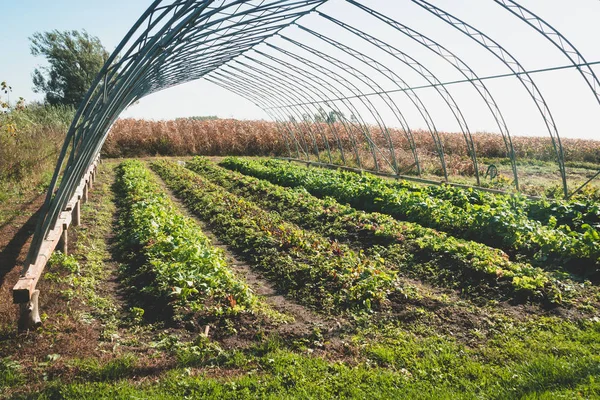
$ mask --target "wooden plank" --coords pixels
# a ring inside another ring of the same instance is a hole
[[[58,229],[52,230],[42,244],[39,254],[34,264],[30,265],[26,272],[19,280],[13,289],[13,299],[14,303],[25,303],[29,301],[33,292],[50,257],[57,245],[62,233],[62,224],[60,224]]]
[[[81,223],[81,209],[79,199],[75,204],[75,205],[72,211],[73,225],[75,226],[79,226]]]

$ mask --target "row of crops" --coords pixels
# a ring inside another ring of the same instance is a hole
[[[128,261],[122,274],[131,290],[157,309],[172,313],[179,318],[198,313],[217,315],[236,313],[252,307],[257,301],[246,284],[235,278],[227,266],[222,252],[215,248],[193,220],[183,214],[164,192],[155,178],[141,161],[126,161],[118,167],[116,185],[118,193],[118,203],[121,209],[118,239]]]
[[[306,168],[286,162],[229,158],[218,165],[204,158],[195,158],[184,166],[170,161],[156,161],[149,166],[139,161],[127,161],[119,167],[117,184],[122,209],[120,243],[130,256],[125,276],[139,294],[178,312],[234,313],[253,308],[257,301],[245,283],[231,273],[222,254],[212,246],[197,223],[177,209],[158,182],[158,176],[197,218],[203,221],[216,237],[265,276],[284,294],[302,304],[328,312],[381,310],[396,302],[419,296],[409,282],[415,279],[437,286],[460,290],[465,295],[498,299],[529,300],[545,304],[569,303],[579,295],[573,284],[584,276],[593,276],[598,260],[593,246],[580,238],[589,231],[549,225],[528,215],[525,209],[499,205],[500,201],[466,191],[447,188],[421,188],[401,182],[388,181],[371,176],[330,170]],[[459,227],[459,220],[468,221],[463,213],[437,221],[438,208],[447,207],[472,215],[479,209],[479,221],[484,220],[484,209],[492,216],[476,227]],[[515,226],[525,226],[525,245],[515,246],[516,240],[488,240],[485,229],[497,229],[501,226],[506,232],[517,232]],[[550,232],[560,239],[543,242],[528,242]],[[499,211],[514,213],[508,223]],[[586,265],[577,268],[570,262],[575,258]],[[561,252],[557,254],[557,240],[563,240]],[[422,199],[420,209],[416,200],[410,201],[411,196]],[[472,194],[474,198],[460,202],[459,196],[467,197]],[[577,240],[577,250],[566,247]],[[548,252],[543,263],[542,253]]]
[[[516,294],[542,298],[553,301],[559,301],[559,293],[554,279],[548,272],[525,263],[511,262],[503,251],[476,242],[459,239],[444,233],[409,222],[398,221],[388,215],[360,211],[338,202],[330,197],[319,199],[302,188],[297,190],[276,185],[260,179],[224,169],[204,159],[198,158],[187,164],[190,169],[232,192],[249,199],[264,208],[276,211],[287,220],[335,240],[348,243],[374,256],[383,258],[397,270],[413,277],[465,290],[480,290],[485,284],[490,289]]]
[[[368,309],[380,306],[395,283],[394,274],[385,264],[385,260],[366,256],[362,251],[356,251],[348,246],[328,239],[314,232],[306,230],[286,221],[277,213],[264,210],[253,203],[228,191],[191,171],[171,162],[158,162],[153,164],[153,168],[197,217],[208,223],[217,237],[262,271],[285,293],[299,302],[324,309],[347,309],[351,308]]]
[[[263,161],[253,161],[237,159],[227,159],[221,164],[225,167],[287,187],[301,187],[317,197],[330,197],[340,202],[362,210],[387,214],[401,221],[408,221],[449,234],[455,237],[487,244],[505,251],[512,260],[526,260],[535,266],[550,270],[563,271],[594,280],[598,279],[600,272],[600,235],[597,228],[598,212],[594,207],[587,208],[579,203],[553,203],[541,200],[527,203],[524,199],[486,194],[446,187],[420,187],[403,182],[397,182],[370,175],[324,169],[306,168],[286,162],[273,160]],[[558,220],[569,222],[559,224]],[[577,210],[584,209],[584,213]]]

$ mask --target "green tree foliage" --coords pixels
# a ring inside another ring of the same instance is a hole
[[[52,105],[68,105],[76,107],[81,102],[96,76],[106,61],[109,55],[98,38],[90,35],[86,32],[54,30],[50,32],[36,33],[30,38],[32,56],[45,56],[50,66],[37,68],[33,74],[34,92],[39,93],[45,93],[46,101]]]

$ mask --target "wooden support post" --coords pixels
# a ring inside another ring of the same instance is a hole
[[[79,226],[81,223],[81,214],[80,197],[78,197],[78,201],[76,202],[72,212],[72,222],[74,226]]]
[[[68,226],[64,223],[63,228],[63,229],[60,240],[57,247],[59,251],[66,255],[68,254]]]
[[[88,188],[87,184],[85,184],[83,185],[82,194],[82,199],[81,199],[84,204],[87,203],[88,197]]]
[[[29,301],[25,303],[21,303],[19,313],[18,328],[19,332],[30,330],[37,328],[41,325],[41,320],[39,312],[39,298],[40,290],[34,290]]]

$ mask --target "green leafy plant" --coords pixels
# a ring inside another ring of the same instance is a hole
[[[287,222],[278,214],[265,211],[250,202],[228,192],[223,188],[176,164],[164,160],[151,164],[153,168],[197,216],[209,223],[217,236],[267,273],[282,290],[302,302],[324,310],[357,309],[368,310],[379,307],[384,303],[395,284],[394,273],[386,267],[384,260],[367,256],[363,253]]]
[[[309,192],[320,197],[330,196],[341,203],[346,203],[358,209],[388,214],[399,220],[415,222],[423,226],[446,232],[460,238],[472,240],[503,249],[512,257],[523,256],[528,258],[532,264],[549,269],[562,269],[596,280],[600,275],[600,246],[582,239],[585,233],[554,228],[530,219],[522,213],[515,212],[508,202],[496,205],[464,203],[464,207],[460,207],[445,199],[431,196],[426,192],[398,186],[391,182],[367,173],[361,174],[317,168],[306,168],[289,163],[275,160],[253,161],[228,158],[221,164],[225,167],[285,186],[305,188]]]
[[[247,285],[237,279],[228,268],[222,252],[214,247],[193,220],[181,214],[163,192],[150,172],[141,161],[127,161],[119,165],[117,183],[121,213],[119,241],[121,245],[130,256],[131,262],[122,270],[122,276],[141,294],[160,304],[173,306],[179,313],[204,311],[213,314],[235,314],[252,308],[256,300]]]

